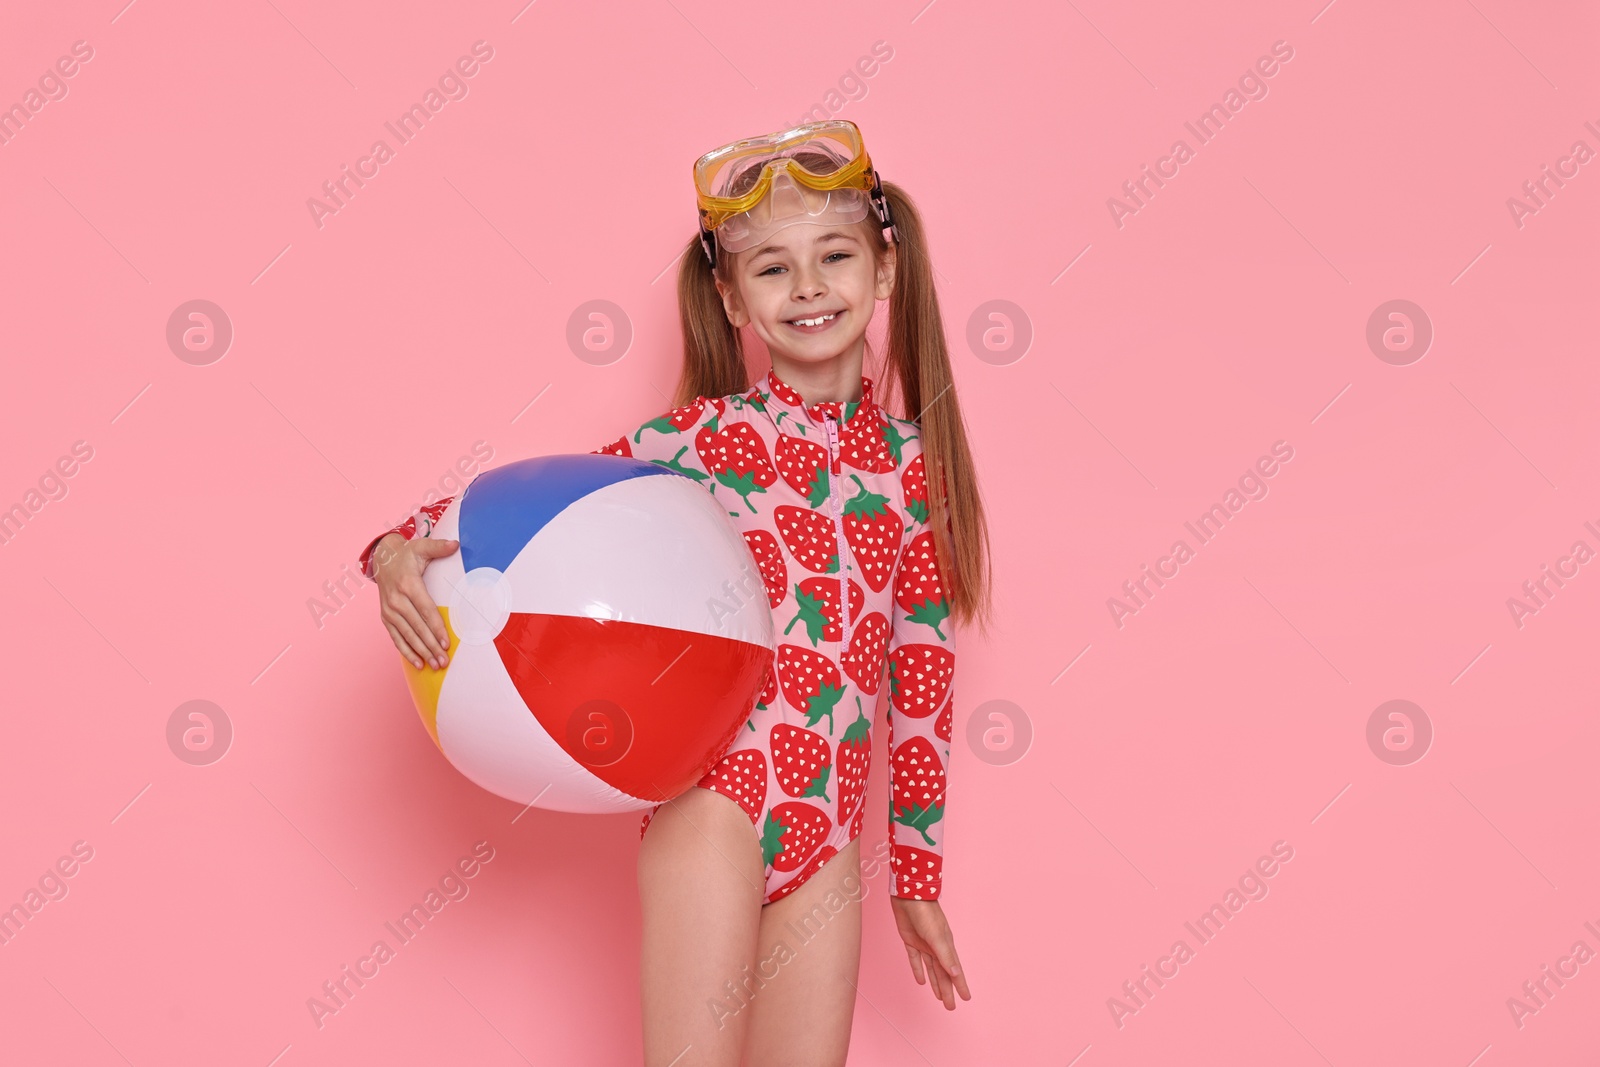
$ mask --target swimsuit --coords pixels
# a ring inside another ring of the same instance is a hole
[[[873,399],[873,381],[863,375],[860,401],[807,402],[773,370],[744,392],[697,400],[654,418],[595,452],[646,459],[693,478],[721,501],[759,566],[778,641],[774,665],[747,721],[722,757],[696,784],[734,799],[750,819],[766,864],[765,902],[790,894],[861,832],[871,751],[871,723],[887,670],[892,896],[909,899],[937,900],[942,880],[943,817],[952,731],[954,647],[946,587],[934,553],[918,424],[893,417]],[[435,523],[451,501],[448,497],[421,511]],[[369,578],[370,558],[380,534],[359,557]],[[389,533],[416,534],[414,517]],[[849,597],[841,597],[840,560]],[[641,836],[657,808],[642,817]]]

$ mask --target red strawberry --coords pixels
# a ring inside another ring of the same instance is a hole
[[[828,498],[828,456],[826,450],[817,444],[785,434],[780,436],[775,456],[778,472],[794,490],[806,499],[812,508],[818,508]]]
[[[765,443],[750,423],[737,423],[714,432],[709,425],[699,431],[695,444],[706,470],[722,485],[729,487],[740,495],[751,512],[755,513],[756,509],[749,499],[750,493],[763,492],[778,480]]]
[[[805,714],[808,726],[814,726],[825,714],[829,720],[828,736],[833,734],[833,709],[843,694],[843,687],[838,670],[830,658],[798,645],[780,644],[777,653],[777,675],[779,684],[789,704]]]
[[[826,791],[828,778],[833,767],[829,743],[815,732],[781,722],[772,728],[769,735],[773,766],[780,788],[789,796],[805,798],[818,796],[831,803]]]
[[[702,405],[697,401],[674,409],[641,425],[634,435],[633,443],[640,443],[642,435],[646,430],[651,430],[664,434],[680,433],[697,424]],[[720,415],[722,402],[719,398],[717,402]]]
[[[908,894],[910,899],[935,899],[938,894],[938,884],[941,876],[942,860],[940,855],[908,845],[893,844],[891,863],[895,876],[897,889],[910,885],[927,886],[931,881],[932,887]]]
[[[883,674],[885,650],[890,637],[890,625],[884,615],[878,612],[873,612],[858,620],[852,630],[850,643],[841,656],[841,664],[844,672],[866,695],[876,695]]]
[[[920,452],[903,471],[901,480],[905,508],[919,525],[927,523],[930,514],[924,457]]]
[[[860,696],[856,697],[859,717],[848,726],[839,743],[836,763],[838,788],[840,793],[838,811],[841,816],[865,805],[861,804],[870,768],[871,750],[870,722],[861,710]]]
[[[895,649],[889,657],[890,696],[893,709],[912,718],[922,718],[932,714],[943,705],[953,679],[955,657],[949,650],[929,644],[905,644]]]
[[[813,804],[801,801],[794,801],[777,805],[769,811],[762,829],[761,840],[764,862],[778,872],[799,869],[817,850],[833,825],[827,814]]]
[[[831,845],[823,845],[817,852],[803,872],[793,878],[782,887],[774,892],[766,898],[769,903],[785,897],[800,887],[825,863],[838,851]]]
[[[654,814],[659,809],[660,805],[655,806],[647,809],[642,819],[640,830],[640,838],[642,840]]]
[[[774,663],[769,669],[765,682],[756,702],[755,710],[764,710],[772,704],[778,693],[778,686],[774,659]],[[745,725],[755,733],[756,729],[753,720],[748,717]]]
[[[846,537],[867,584],[874,591],[880,591],[888,585],[900,550],[905,523],[890,504],[887,496],[869,491],[856,474],[849,477],[856,483],[859,492],[844,504],[842,521]]]
[[[946,702],[935,722],[935,736],[948,743],[952,738],[953,702],[953,692],[951,696]]]
[[[896,572],[894,600],[907,613],[905,620],[931,626],[941,641],[947,639],[938,626],[948,617],[949,609],[941,573],[936,558],[932,531],[926,531],[912,538],[901,555]]]
[[[946,774],[944,766],[931,742],[920,736],[913,736],[893,750],[891,758],[892,778],[892,822],[906,825],[917,831],[931,847],[937,844],[926,829],[942,819],[945,797]]]
[[[767,791],[767,763],[761,749],[753,748],[734,751],[727,754],[703,776],[697,784],[735,800],[755,825],[765,803]]]
[[[762,576],[770,608],[775,609],[784,600],[787,584],[787,567],[778,543],[771,533],[761,529],[744,531],[743,536]]]
[[[836,573],[839,568],[837,539],[835,525],[826,514],[792,505],[780,505],[773,512],[774,522],[779,536],[797,563],[808,571],[826,574]]]
[[[862,803],[857,806],[855,814],[852,819],[851,825],[849,831],[849,840],[853,840],[860,835],[864,819],[865,805],[866,804]]]
[[[836,641],[842,637],[842,623],[838,600],[839,579],[815,577],[806,579],[795,586],[798,611],[783,631],[788,634],[796,622],[804,620],[807,634],[814,648],[821,640]],[[858,618],[865,596],[859,584],[851,580],[849,586],[852,619]]]
[[[870,472],[885,472],[894,470],[898,464],[900,444],[904,441],[896,429],[888,429],[888,435],[892,445],[886,439],[886,427],[892,425],[886,420],[869,416],[854,419],[856,402],[852,402],[847,408],[845,419],[840,425],[840,458],[843,465]]]

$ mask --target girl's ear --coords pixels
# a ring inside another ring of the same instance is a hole
[[[714,274],[713,279],[724,306],[725,313],[731,326],[735,329],[740,329],[749,323],[750,319],[744,308],[737,285],[729,285],[719,276]]]
[[[877,264],[875,299],[885,300],[890,298],[893,292],[897,266],[897,244],[891,241]]]

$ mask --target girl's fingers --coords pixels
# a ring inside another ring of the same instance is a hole
[[[444,623],[442,615],[433,601],[419,574],[415,581],[407,591],[412,602],[427,620],[438,647],[441,651],[449,647],[448,631]]]
[[[907,951],[913,973],[918,984],[926,984],[922,964],[922,957],[920,952],[911,946],[907,945]]]
[[[936,960],[925,954],[924,965],[931,980],[933,994],[937,1000],[946,1001],[946,995],[944,990],[945,982],[945,977]]]
[[[961,974],[961,966],[953,945],[953,940],[946,930],[943,937],[937,938],[933,944],[935,954],[944,968],[952,977]]]
[[[397,648],[414,667],[420,669],[422,665],[415,653],[411,650],[408,643],[401,635],[395,625],[385,621],[385,625]]]
[[[391,616],[393,623],[407,641],[411,651],[425,662],[437,669],[436,653],[429,648],[425,627],[421,626],[420,619],[413,610],[403,612],[396,608]]]
[[[425,624],[421,615],[409,597],[402,593],[396,597],[396,602],[392,606],[411,627],[414,647],[425,655],[436,668],[444,665],[443,652],[435,640],[431,629]]]

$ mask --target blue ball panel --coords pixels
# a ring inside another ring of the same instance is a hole
[[[681,476],[678,472],[647,461],[605,454],[562,454],[521,459],[483,472],[472,481],[464,493],[459,514],[459,536],[463,567],[469,571],[483,566],[505,571],[515,557],[544,526],[572,503],[601,488],[627,479],[662,475]]]

